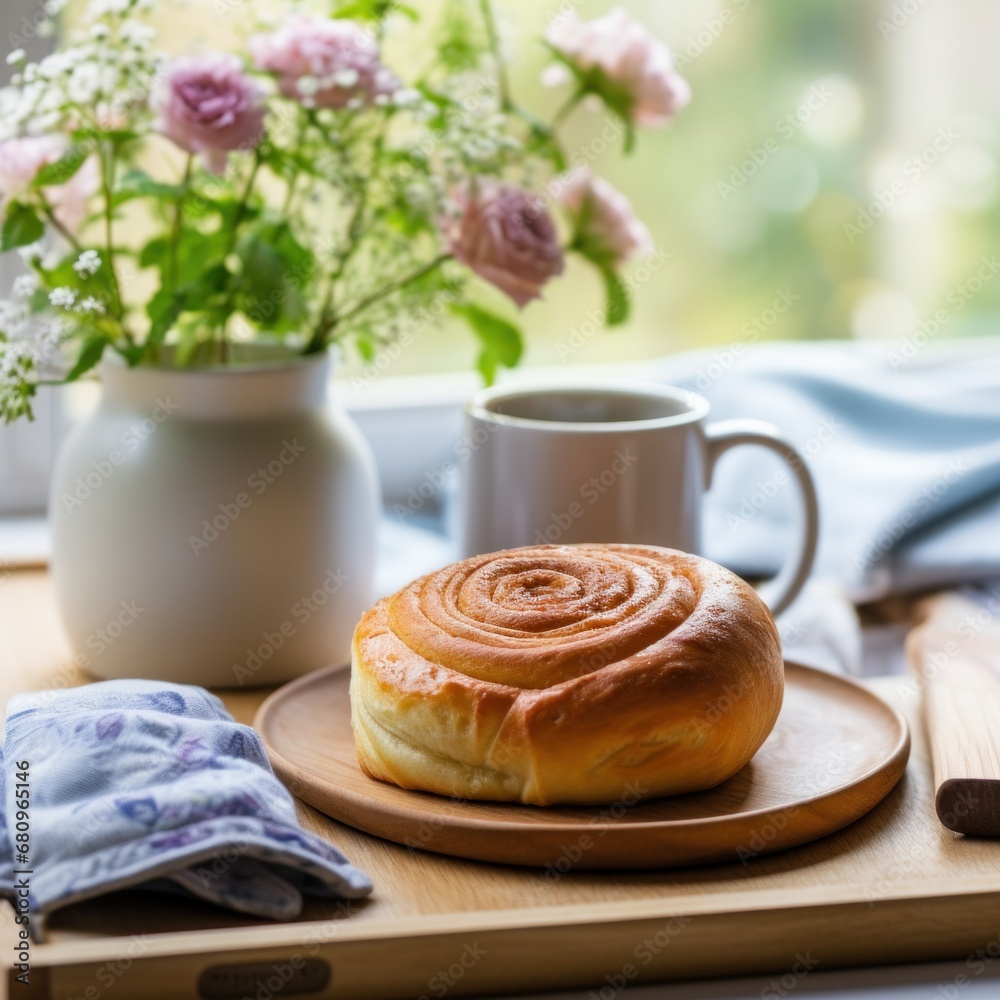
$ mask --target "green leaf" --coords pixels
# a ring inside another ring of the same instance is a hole
[[[150,300],[147,306],[147,313],[151,321],[147,342],[153,344],[161,344],[179,317],[184,308],[184,295],[177,293],[172,293],[162,286]]]
[[[20,202],[13,200],[9,202],[0,234],[0,252],[31,244],[40,239],[45,231],[44,223],[33,208]]]
[[[419,21],[419,13],[413,8],[399,3],[394,0],[353,0],[337,7],[334,12],[334,17],[340,19],[346,18],[358,20],[368,20],[379,21],[391,14],[398,13],[403,15],[414,21]]]
[[[165,200],[175,200],[182,194],[183,190],[182,186],[157,181],[144,171],[137,169],[133,169],[126,172],[119,181],[112,198],[112,205],[117,206],[139,197],[152,197]]]
[[[476,361],[476,367],[482,376],[485,385],[490,386],[495,382],[497,367],[496,357],[484,348],[479,354]]]
[[[375,344],[369,335],[360,332],[355,335],[354,343],[359,355],[364,362],[371,363],[376,358],[376,349]]]
[[[138,132],[126,129],[110,129],[84,128],[75,130],[71,134],[71,139],[74,144],[83,144],[95,147],[105,140],[117,146],[140,137]]]
[[[630,303],[628,289],[618,274],[611,267],[601,267],[601,273],[604,280],[607,300],[606,322],[609,327],[619,325],[627,321],[630,310]]]
[[[523,349],[522,333],[516,325],[472,303],[453,305],[452,310],[467,322],[483,343],[484,348],[488,349],[503,366],[510,367],[516,366],[520,360]]]
[[[288,226],[282,222],[259,225],[245,235],[237,245],[242,267],[237,287],[238,306],[258,327],[275,332],[288,331],[298,326],[307,315],[307,304],[303,290],[312,280],[314,268],[312,254],[298,243]]]
[[[466,303],[452,306],[452,311],[466,322],[479,338],[483,346],[477,361],[477,367],[488,385],[494,381],[498,366],[515,367],[520,360],[523,350],[523,339],[520,329],[510,322],[472,303]]]
[[[70,382],[74,381],[93,368],[101,359],[108,340],[103,335],[95,334],[87,337],[75,364],[66,375],[65,381]]]
[[[138,259],[139,266],[143,268],[156,266],[160,268],[163,264],[169,243],[165,237],[160,236],[151,240],[144,246],[139,254]]]
[[[205,234],[191,226],[183,229],[176,244],[176,270],[178,286],[184,286],[197,281],[201,275],[221,262],[229,240],[228,234],[221,229]],[[170,257],[171,237],[161,236],[153,239],[143,247],[138,259],[141,268],[158,267],[163,280],[167,279],[171,270]]]
[[[62,157],[54,162],[44,165],[39,171],[32,183],[32,187],[36,189],[48,186],[58,186],[67,182],[82,166],[91,151],[85,145],[73,145]]]

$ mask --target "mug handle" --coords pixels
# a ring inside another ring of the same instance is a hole
[[[777,428],[765,422],[743,419],[718,421],[707,426],[704,431],[707,444],[707,487],[710,483],[718,460],[725,451],[741,445],[755,445],[764,447],[778,454],[795,476],[799,486],[805,517],[804,528],[797,557],[787,559],[777,575],[759,588],[760,595],[775,616],[785,610],[800,592],[811,571],[817,548],[819,523],[818,504],[814,482],[802,456],[781,434]]]

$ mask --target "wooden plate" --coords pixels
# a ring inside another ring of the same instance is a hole
[[[554,876],[571,868],[614,869],[672,867],[755,857],[805,843],[831,833],[860,818],[882,800],[902,776],[910,752],[909,732],[903,717],[874,694],[852,681],[787,662],[784,704],[775,729],[753,760],[733,778],[709,791],[629,805],[569,808],[463,801],[403,789],[367,777],[357,763],[350,721],[349,667],[328,668],[281,687],[261,705],[254,722],[267,747],[275,771],[297,796],[327,815],[360,830],[408,846],[471,859],[547,868]]]

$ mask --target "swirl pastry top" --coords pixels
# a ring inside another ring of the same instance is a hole
[[[404,787],[475,799],[514,800],[540,805],[559,803],[598,804],[699,790],[722,782],[749,761],[773,727],[782,701],[783,665],[778,634],[768,610],[752,588],[730,572],[702,558],[652,546],[596,545],[526,547],[468,559],[419,579],[367,612],[355,631],[351,693],[354,732],[361,766],[372,776]]]

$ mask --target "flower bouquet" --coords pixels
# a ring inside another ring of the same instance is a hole
[[[597,268],[608,291],[607,322],[624,321],[629,305],[620,272],[627,259],[650,249],[650,237],[623,195],[566,155],[558,129],[576,106],[600,103],[624,121],[625,146],[631,149],[634,126],[663,126],[689,99],[687,84],[674,71],[670,51],[621,9],[584,23],[571,7],[553,19],[543,39],[554,61],[543,80],[565,89],[565,101],[550,123],[535,118],[512,94],[490,0],[448,0],[426,46],[400,67],[383,59],[383,41],[419,19],[418,11],[390,0],[330,0],[325,4],[289,3],[250,27],[241,50],[170,58],[156,50],[156,31],[146,22],[152,0],[92,0],[81,25],[53,54],[31,63],[20,49],[8,55],[14,82],[0,94],[0,250],[17,250],[28,267],[0,307],[0,412],[7,421],[28,414],[38,385],[79,379],[111,351],[129,366],[238,366],[245,344],[270,344],[292,354],[311,355],[348,343],[369,362],[382,346],[449,313],[466,322],[480,342],[478,366],[486,379],[518,361],[523,347],[516,314],[563,270],[566,251],[581,254]]]

